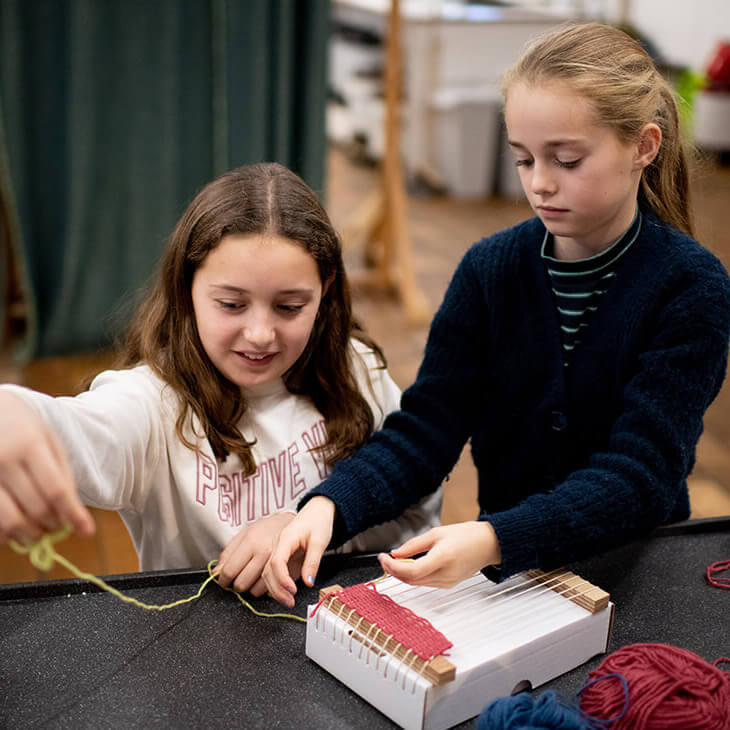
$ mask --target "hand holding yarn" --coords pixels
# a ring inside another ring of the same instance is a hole
[[[216,570],[219,584],[223,587],[231,586],[236,592],[248,592],[257,597],[266,593],[266,586],[261,576],[279,534],[294,518],[296,514],[289,512],[280,512],[254,522],[238,532],[221,553],[218,559]],[[300,556],[296,553],[289,562],[289,569],[294,581],[299,577]]]
[[[2,391],[0,395],[0,431],[3,435],[0,445],[0,545],[12,539],[18,542],[39,539],[43,533],[55,530],[67,522],[81,535],[88,536],[94,533],[95,527],[93,518],[78,496],[74,479],[63,447],[53,431],[22,398],[12,392]]]
[[[409,540],[389,555],[384,553],[378,556],[384,571],[409,584],[448,588],[469,577],[486,566],[501,563],[501,556],[498,539],[491,525],[484,521],[472,521],[436,527]],[[413,561],[404,562],[402,558],[408,558],[423,552],[427,554]]]

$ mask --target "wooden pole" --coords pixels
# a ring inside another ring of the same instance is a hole
[[[378,189],[366,199],[343,230],[343,239],[347,243],[356,238],[365,237],[364,261],[372,270],[369,282],[380,288],[393,289],[402,301],[409,322],[420,325],[427,324],[430,319],[430,308],[425,297],[416,282],[410,234],[407,216],[407,199],[400,150],[402,79],[401,30],[399,0],[391,0],[385,58],[385,149]]]

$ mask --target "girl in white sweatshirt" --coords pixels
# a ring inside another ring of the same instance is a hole
[[[399,403],[400,391],[387,373],[381,351],[354,323],[339,239],[315,193],[296,175],[279,164],[268,163],[240,167],[211,182],[194,198],[171,236],[155,282],[131,323],[122,347],[119,369],[102,372],[85,392],[73,398],[56,398],[8,384],[0,388],[0,432],[8,434],[0,448],[0,542],[32,539],[67,522],[81,534],[93,533],[93,520],[83,504],[119,511],[131,535],[143,570],[200,567],[217,557],[220,583],[258,595],[265,591],[261,573],[277,535],[293,519],[300,498],[324,479],[333,463],[353,452]],[[438,523],[441,497],[440,491],[395,520],[357,535],[345,549],[384,550]],[[290,563],[294,578],[299,574],[297,558]]]

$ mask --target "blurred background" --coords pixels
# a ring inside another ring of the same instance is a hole
[[[121,333],[174,225],[192,197],[209,180],[233,166],[272,159],[291,167],[319,192],[343,238],[348,271],[355,285],[355,314],[385,350],[393,376],[402,388],[412,383],[422,354],[429,323],[458,261],[472,242],[530,216],[513,167],[507,162],[498,80],[530,37],[565,20],[598,20],[622,27],[641,41],[682,97],[684,134],[696,145],[693,200],[698,239],[730,266],[730,2],[719,0],[667,3],[662,0],[533,0],[485,3],[423,0],[0,0],[0,377],[56,395],[77,393],[86,378],[112,362],[115,338]],[[693,517],[730,515],[730,386],[726,386],[708,413],[691,482]],[[93,540],[68,540],[63,552],[83,568],[102,575],[136,570],[136,556],[117,514],[95,511],[99,531]],[[476,516],[475,477],[467,448],[445,488],[444,522]],[[0,582],[67,576],[60,572],[41,576],[6,548],[0,548]]]

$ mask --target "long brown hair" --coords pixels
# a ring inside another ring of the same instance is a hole
[[[651,58],[637,41],[619,29],[598,23],[564,25],[539,37],[527,46],[520,59],[503,77],[503,93],[506,99],[513,84],[521,80],[531,85],[557,81],[565,84],[592,102],[599,123],[612,128],[623,142],[637,142],[646,123],[656,123],[662,131],[661,147],[653,162],[643,172],[639,194],[660,218],[691,235],[692,229],[688,159],[680,129],[676,97],[667,80],[660,74]]]
[[[360,329],[352,317],[350,292],[344,270],[340,240],[317,196],[301,178],[278,163],[261,163],[236,168],[206,185],[191,202],[170,237],[155,281],[138,309],[125,336],[120,364],[126,368],[143,362],[174,389],[182,402],[175,429],[181,441],[193,450],[197,447],[184,435],[190,414],[196,414],[218,460],[233,452],[240,457],[247,475],[256,471],[251,445],[236,427],[247,406],[239,387],[226,379],[213,365],[202,346],[197,329],[191,294],[194,273],[225,235],[271,233],[299,243],[316,261],[321,282],[332,281],[323,296],[309,341],[302,355],[283,377],[289,391],[309,396],[324,418],[328,439],[320,448],[328,465],[350,454],[369,437],[374,425],[373,412],[358,387],[351,360],[350,337],[355,336],[373,348],[382,366],[386,366],[382,352]]]

